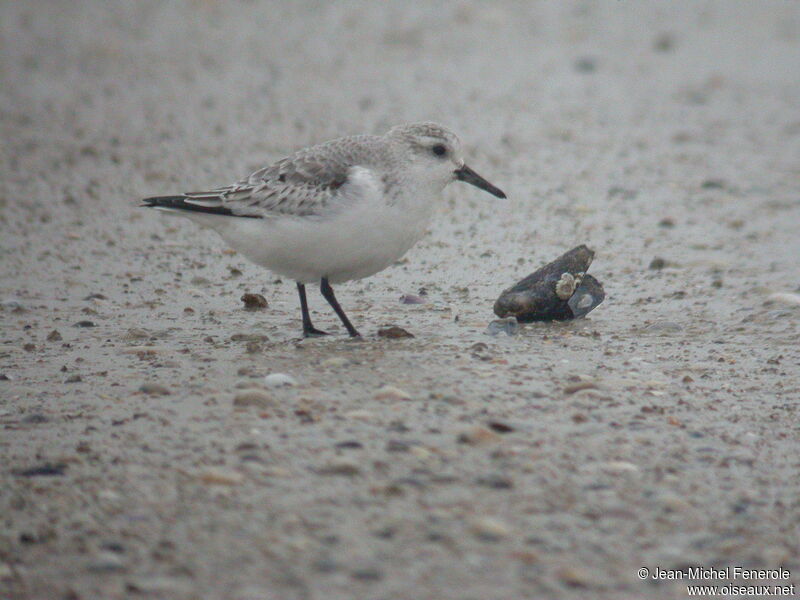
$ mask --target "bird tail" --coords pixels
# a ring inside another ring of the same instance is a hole
[[[144,198],[140,206],[155,208],[163,211],[177,213],[201,213],[209,215],[247,217],[258,217],[255,215],[240,215],[233,212],[230,208],[223,206],[218,202],[206,202],[183,195],[177,196],[163,196]]]

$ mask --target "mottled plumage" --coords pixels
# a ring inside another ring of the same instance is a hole
[[[401,257],[424,233],[434,208],[434,200],[448,183],[457,179],[471,183],[499,197],[506,195],[464,165],[460,144],[455,134],[435,123],[418,123],[395,127],[383,136],[360,135],[342,138],[304,149],[261,169],[232,185],[204,192],[192,192],[177,196],[161,196],[144,199],[145,206],[181,214],[216,231],[235,249],[257,264],[297,281],[303,310],[304,335],[319,333],[311,324],[306,305],[304,283],[321,282],[322,293],[334,308],[351,335],[357,334],[336,301],[330,284],[369,276],[389,266]]]
[[[331,199],[341,195],[336,192],[347,182],[350,168],[357,165],[366,167],[389,158],[386,146],[381,137],[360,135],[341,138],[297,151],[292,155],[256,171],[247,177],[231,185],[204,192],[192,192],[183,194],[187,203],[213,207],[222,206],[231,210],[234,215],[268,217],[279,215],[300,217],[324,214],[330,207]]]

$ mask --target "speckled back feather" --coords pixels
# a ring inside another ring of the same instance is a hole
[[[258,170],[234,184],[204,192],[191,192],[184,195],[187,203],[210,207],[224,207],[231,210],[234,215],[269,217],[273,215],[309,216],[322,214],[330,210],[334,199],[340,197],[338,190],[347,183],[348,173],[352,166],[368,166],[378,160],[388,157],[385,138],[377,136],[359,135],[341,138],[303,149],[271,165]]]

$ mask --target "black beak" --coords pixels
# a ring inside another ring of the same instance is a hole
[[[506,194],[501,190],[490,183],[466,165],[454,171],[455,175],[457,179],[473,185],[499,198],[506,199]]]

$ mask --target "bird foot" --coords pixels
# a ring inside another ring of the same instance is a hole
[[[304,328],[303,333],[303,337],[306,338],[320,337],[322,336],[329,335],[329,333],[321,330],[319,330],[313,327]]]

